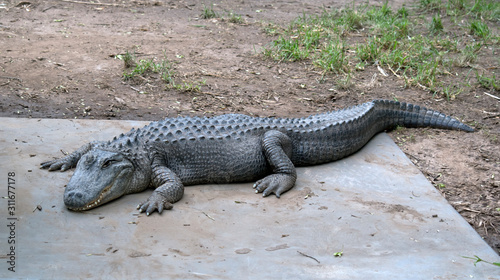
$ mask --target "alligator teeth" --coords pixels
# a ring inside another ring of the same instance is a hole
[[[95,207],[99,205],[104,195],[109,189],[111,187],[108,187],[104,189],[99,196],[98,199],[91,203],[86,205],[86,206],[78,208],[68,208],[75,211],[84,211]]]

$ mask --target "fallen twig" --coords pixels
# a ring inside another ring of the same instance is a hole
[[[109,3],[101,3],[85,2],[81,1],[67,0],[62,0],[60,1],[65,2],[79,4],[93,5],[108,6],[116,6],[125,7],[127,6],[123,4]]]
[[[486,92],[483,93],[486,94],[486,95],[496,99],[499,100],[500,100],[500,97],[490,94]]]
[[[463,210],[471,212],[483,214],[481,211],[471,209],[467,208],[463,208]]]
[[[321,262],[315,258],[311,256],[306,254],[299,251],[296,251],[303,256],[310,258],[314,260],[319,264]]]
[[[384,76],[386,77],[389,75],[383,70],[385,69],[383,69],[378,65],[377,64],[377,68],[380,73]]]
[[[137,92],[140,92],[140,90],[131,86],[129,87]]]
[[[401,78],[400,74],[399,76],[388,64],[388,68],[397,78]]]
[[[22,82],[22,80],[20,78],[7,76],[0,76],[1,79],[3,79],[16,80]]]
[[[495,114],[493,115],[488,116],[482,118],[484,119],[487,119],[500,117],[500,114]]]
[[[208,213],[203,212],[202,213],[210,219],[214,221],[216,220],[207,214]]]

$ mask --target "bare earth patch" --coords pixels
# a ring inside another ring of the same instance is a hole
[[[474,126],[478,131],[470,133],[432,129],[398,129],[390,134],[408,156],[458,211],[496,251],[500,251],[500,141],[500,101],[484,93],[500,96],[498,90],[489,90],[476,86],[465,88],[452,102],[418,87],[405,87],[403,79],[391,74],[384,77],[374,64],[353,74],[352,85],[344,88],[337,83],[339,77],[333,74],[324,75],[309,62],[278,62],[265,58],[261,53],[262,47],[276,39],[271,29],[276,25],[286,25],[299,15],[319,13],[324,9],[344,7],[344,3],[331,5],[331,1],[242,1],[212,1],[220,17],[206,19],[200,18],[205,6],[199,1],[115,1],[107,0],[82,3],[78,1],[0,1],[0,116],[26,118],[69,118],[154,120],[182,115],[210,116],[234,112],[260,116],[299,117],[345,107],[380,98],[410,102],[442,111]],[[135,53],[136,59],[168,60],[177,88],[166,83],[156,73],[128,81],[123,80],[124,62],[120,59],[127,51]],[[481,65],[489,71],[499,71],[498,46],[481,48]],[[402,5],[403,1],[389,1],[389,6],[396,9]],[[442,77],[460,83],[460,77],[449,75]],[[231,14],[241,16],[240,20],[231,20]],[[470,71],[457,68],[457,72]]]

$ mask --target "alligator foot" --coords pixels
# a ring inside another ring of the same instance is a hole
[[[167,201],[167,200],[164,195],[157,191],[154,191],[150,197],[145,201],[141,203],[137,206],[137,208],[142,214],[142,212],[146,212],[147,217],[148,216],[156,210],[161,214],[164,209],[169,210],[173,208],[173,204]]]
[[[279,198],[281,194],[287,191],[293,187],[295,183],[295,176],[287,174],[272,174],[258,181],[254,184],[253,188],[256,189],[256,193],[263,193],[264,198],[272,193],[273,193]]]
[[[48,169],[50,171],[58,170],[65,171],[72,168],[76,166],[81,157],[86,153],[91,150],[92,146],[95,142],[91,142],[83,146],[74,152],[62,158],[44,162],[41,163],[41,168],[44,169]]]
[[[61,158],[63,159],[58,159],[41,163],[41,168],[43,169],[47,169],[50,171],[58,170],[65,171],[72,168],[72,164],[65,159],[67,158]]]

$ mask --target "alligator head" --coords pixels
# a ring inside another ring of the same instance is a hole
[[[121,153],[102,150],[100,149],[92,149],[81,157],[76,167],[76,169],[66,188],[64,195],[64,203],[70,210],[81,211],[91,209],[118,198],[130,192],[135,187],[130,185],[136,182],[135,167],[131,160]]]

